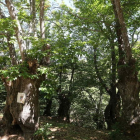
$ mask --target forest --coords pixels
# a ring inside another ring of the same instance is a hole
[[[140,0],[45,0],[0,0],[0,140],[92,140],[140,140],[140,76]]]

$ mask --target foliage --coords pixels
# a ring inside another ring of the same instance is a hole
[[[73,124],[87,128],[97,129],[99,124],[101,124],[100,127],[100,129],[104,129],[105,128],[104,115],[104,110],[108,101],[108,98],[107,100],[104,94],[103,99],[101,104],[101,108],[99,108],[98,109],[98,105],[100,102],[100,96],[99,92],[97,88],[85,88],[84,90],[78,93],[77,97],[75,97],[73,101],[72,101],[70,113],[71,121]],[[97,110],[99,109],[99,113],[98,115]]]
[[[54,117],[50,118],[43,117],[42,116],[41,121],[42,126],[47,123],[52,124],[52,125],[49,129],[51,132],[49,136],[48,134],[48,139],[52,139],[63,140],[61,139],[70,140],[74,139],[76,140],[80,139],[85,140],[93,139],[102,140],[107,140],[109,139],[108,134],[108,132],[104,130],[105,131],[99,130],[101,131],[85,128],[76,126],[72,124],[69,124],[63,121],[58,119],[59,118],[52,118]]]
[[[35,5],[36,9],[35,17],[36,23],[33,22],[33,15],[31,14],[29,1],[24,0],[20,2],[18,0],[13,2],[18,12],[18,19],[21,25],[23,33],[23,38],[27,48],[26,52],[29,59],[36,59],[40,63],[43,57],[47,57],[48,51],[42,52],[42,46],[45,44],[50,44],[51,46],[50,54],[51,58],[51,63],[48,67],[40,65],[35,74],[30,74],[28,68],[27,62],[13,66],[12,67],[6,34],[8,32],[11,36],[9,43],[13,44],[17,54],[18,63],[21,58],[19,51],[17,40],[15,38],[15,29],[17,26],[17,21],[10,19],[8,13],[6,13],[6,18],[0,18],[0,52],[3,52],[0,56],[0,68],[1,66],[0,75],[1,75],[10,80],[15,80],[20,77],[35,79],[41,75],[46,74],[46,78],[43,82],[40,88],[40,100],[45,103],[45,99],[49,98],[53,98],[53,104],[51,109],[53,115],[57,115],[57,110],[59,105],[58,94],[59,94],[58,89],[61,85],[61,94],[66,94],[69,98],[71,102],[71,119],[80,126],[97,128],[96,121],[93,119],[97,117],[98,121],[104,121],[104,110],[108,102],[109,98],[97,75],[95,68],[94,57],[95,47],[97,50],[97,65],[100,75],[103,80],[103,83],[107,85],[107,88],[110,88],[112,83],[113,69],[111,57],[112,53],[112,45],[115,49],[115,66],[117,67],[119,52],[117,41],[115,18],[112,8],[111,0],[73,0],[74,4],[73,9],[64,4],[54,7],[47,1],[45,4],[45,31],[46,39],[40,39],[39,20],[39,0],[37,0]],[[129,35],[131,45],[133,48],[133,55],[137,61],[137,72],[140,68],[139,59],[139,44],[138,40],[139,36],[139,20],[140,18],[139,5],[136,0],[132,2],[129,0],[126,1],[122,0],[121,3],[124,10],[124,15]],[[118,124],[115,124],[112,132],[110,134],[111,138],[115,140],[123,138],[120,130]],[[48,124],[34,133],[37,135],[41,135],[46,139],[49,126]],[[35,24],[35,31],[30,31],[33,23]],[[72,78],[72,71],[74,68],[74,75]],[[114,74],[117,75],[117,69]],[[117,77],[114,81],[118,81]],[[98,100],[102,97],[102,101]],[[97,112],[99,109],[99,115]],[[138,74],[140,80],[140,73],[139,75]]]
[[[40,128],[34,133],[35,137],[39,137],[40,139],[40,135],[41,136],[43,140],[47,140],[47,136],[52,133],[51,132],[49,129],[52,125],[48,123],[46,124],[41,128]]]
[[[123,134],[122,129],[119,123],[117,123],[113,125],[112,127],[112,131],[110,133],[109,131],[109,135],[111,139],[112,140],[122,140],[126,139],[126,136]]]

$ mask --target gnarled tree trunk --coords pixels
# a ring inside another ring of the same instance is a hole
[[[16,133],[16,131],[20,129],[20,133],[24,133],[25,140],[30,140],[33,135],[34,131],[37,129],[38,125],[38,120],[39,110],[38,105],[39,87],[41,83],[45,78],[45,74],[38,74],[37,69],[39,65],[37,60],[32,58],[33,59],[27,57],[25,43],[23,39],[22,29],[15,10],[11,0],[5,0],[6,5],[8,9],[11,19],[16,21],[16,25],[15,28],[14,26],[15,34],[19,48],[21,57],[21,61],[20,67],[22,67],[26,69],[19,70],[20,76],[18,75],[17,74],[15,80],[11,81],[10,80],[10,76],[5,78],[2,74],[2,79],[5,84],[5,87],[7,92],[6,105],[4,109],[3,123],[5,124],[7,132],[12,134]],[[16,52],[13,44],[10,43],[10,39],[11,35],[9,32],[5,32],[7,33],[7,39],[11,61],[11,65],[13,65],[18,68],[17,63],[18,65],[16,58]],[[24,103],[18,103],[17,100],[18,93],[23,93],[27,96]],[[48,65],[50,61],[49,60],[49,51],[46,56],[43,59],[42,65]],[[32,19],[34,22],[35,14],[35,0],[32,0],[32,13],[34,13],[33,19]],[[41,50],[47,52],[48,49],[50,49],[50,45],[43,44],[42,48],[44,48]],[[42,31],[45,35],[45,33],[44,23],[42,27],[41,33],[42,35]],[[44,14],[42,11],[40,16],[42,21]],[[35,30],[35,23],[33,26],[33,33]],[[38,78],[33,78],[33,74],[36,77]],[[45,39],[45,36],[41,37],[43,39]],[[39,6],[44,7],[44,4]],[[44,3],[44,0],[40,1]],[[1,16],[1,8],[0,10],[0,14]],[[3,14],[1,17],[3,18],[4,16]],[[42,23],[40,20],[41,24],[42,26]]]
[[[4,77],[3,80],[5,84],[6,90],[7,92],[6,105],[4,109],[3,123],[6,125],[6,130],[8,130],[7,133],[16,133],[17,129],[21,128],[21,133],[23,132],[25,139],[30,139],[33,135],[38,126],[38,124],[39,106],[38,102],[39,90],[38,91],[41,82],[41,78],[39,79],[33,79],[21,77],[18,77],[17,80],[11,81],[7,81],[6,77],[5,79]],[[18,103],[17,100],[17,96],[20,91],[20,93],[24,93],[26,94],[26,98],[25,103]]]
[[[116,21],[116,31],[118,40],[119,54],[118,70],[118,74],[119,80],[117,86],[119,90],[122,100],[122,118],[123,126],[125,123],[126,127],[124,128],[132,128],[131,131],[133,135],[139,135],[139,131],[137,131],[137,129],[139,130],[140,128],[140,115],[139,98],[140,84],[137,77],[136,64],[136,62],[132,55],[131,47],[130,47],[128,35],[127,30],[125,23],[124,17],[123,16],[123,12],[121,7],[120,0],[111,0],[113,7],[114,12]],[[131,127],[134,126],[136,127]]]

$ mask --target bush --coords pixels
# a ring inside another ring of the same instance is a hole
[[[39,139],[47,140],[47,136],[52,133],[51,132],[49,129],[52,125],[47,123],[47,124],[43,126],[43,127],[38,129],[34,134],[35,136],[35,140],[41,140]]]
[[[109,133],[110,137],[111,140],[125,140],[125,137],[122,131],[121,132],[121,127],[119,123],[117,123],[113,125],[112,128],[113,130]]]

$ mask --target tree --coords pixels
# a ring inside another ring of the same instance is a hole
[[[25,4],[24,2],[20,3],[27,7],[27,10],[24,10],[20,7],[19,2],[15,2],[16,8],[21,11],[17,14],[14,6],[10,0],[5,0],[5,4],[9,12],[10,16],[11,17],[7,17],[1,12],[2,29],[3,28],[6,30],[2,32],[3,34],[2,38],[7,38],[7,47],[9,47],[9,54],[11,61],[7,66],[10,67],[4,70],[1,70],[1,77],[4,83],[7,92],[6,105],[4,109],[3,123],[6,127],[7,133],[10,133],[10,129],[16,128],[21,129],[21,133],[23,132],[25,139],[30,139],[35,131],[38,127],[39,119],[38,120],[39,110],[38,97],[40,84],[45,78],[46,72],[46,68],[41,69],[40,64],[46,66],[50,63],[49,58],[49,51],[50,47],[45,40],[44,15],[44,11],[45,13],[44,7],[45,1],[41,0],[40,3],[40,34],[37,39],[38,41],[35,41],[35,36],[33,36],[37,31],[35,20],[37,14],[35,9],[36,5],[35,0],[31,0],[30,3]],[[25,93],[26,95],[25,103],[17,103],[17,96],[19,92],[21,93]],[[38,49],[42,53],[36,54],[32,50],[37,46]],[[17,40],[17,46],[12,43],[12,38],[16,38],[15,43]],[[25,25],[25,21],[29,30],[31,28],[30,32],[26,32]],[[15,51],[18,45],[20,51],[20,55]],[[11,25],[7,24],[5,25],[7,19],[12,23]],[[27,38],[27,42],[25,42],[25,37]],[[35,42],[39,44],[35,46]],[[25,36],[28,34],[29,37]],[[26,20],[23,22],[24,18]],[[29,12],[30,14],[26,14]]]
[[[118,70],[118,74],[119,80],[117,84],[118,89],[120,92],[120,93],[122,100],[122,115],[123,125],[125,122],[126,128],[126,129],[130,129],[131,126],[131,128],[132,134],[137,135],[138,135],[138,131],[135,130],[139,129],[140,120],[139,115],[139,96],[140,86],[137,75],[138,75],[136,68],[136,62],[135,58],[132,57],[132,50],[130,46],[127,28],[125,17],[120,0],[111,0],[114,12],[116,24],[116,31],[118,42],[119,55]],[[134,130],[135,127],[136,128],[137,125],[137,129]],[[132,126],[136,126],[133,128],[132,127]],[[130,2],[126,3],[129,4],[129,3]]]
[[[115,48],[116,43],[114,42],[115,38],[115,36],[113,33],[115,29],[113,26],[114,19],[113,18],[110,3],[105,4],[104,1],[91,1],[85,0],[87,1],[76,0],[75,3],[76,8],[80,10],[76,13],[72,13],[69,9],[68,13],[72,15],[73,15],[75,25],[72,26],[76,26],[78,27],[79,35],[81,35],[85,37],[84,41],[87,46],[87,48],[91,48],[90,54],[91,52],[90,56],[88,53],[88,58],[92,60],[93,61],[92,65],[96,68],[92,69],[96,72],[98,80],[99,80],[100,90],[106,93],[110,96],[110,100],[105,110],[105,119],[108,125],[108,128],[111,129],[112,125],[116,122],[119,116],[119,104],[120,102],[119,95],[116,90],[116,85],[117,75],[116,77],[117,54]],[[107,73],[103,72],[100,72],[102,68],[100,67],[100,63],[97,61],[102,61],[102,57],[108,57],[107,62],[109,63],[110,61],[110,64],[101,67],[104,67],[104,70],[108,71]],[[105,80],[104,76],[105,76],[107,80]],[[104,56],[101,55],[104,54]],[[97,8],[92,8],[95,7]],[[99,55],[99,60],[98,58]]]

